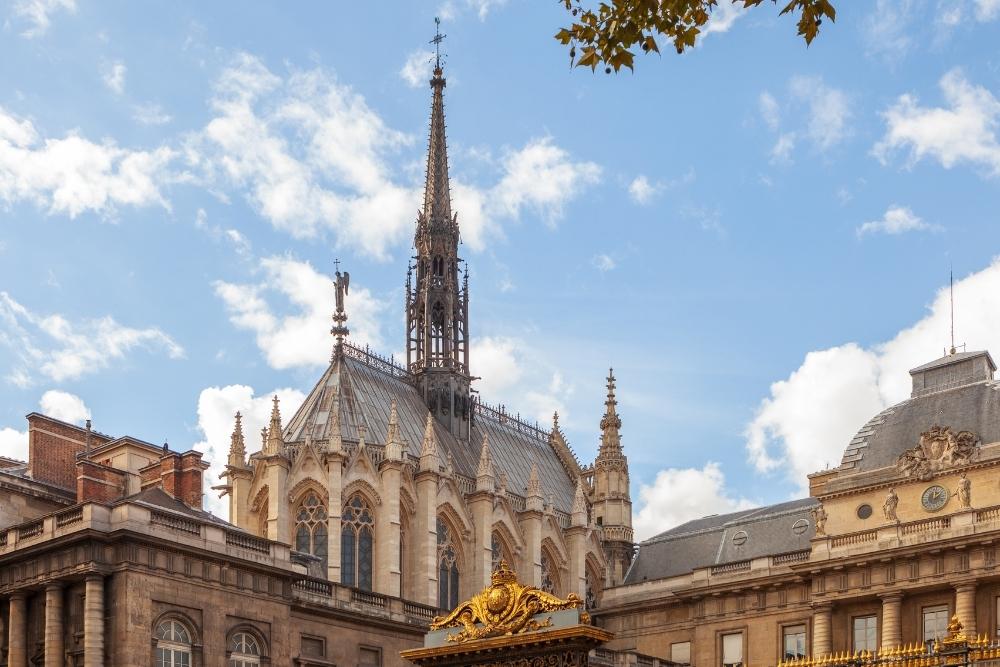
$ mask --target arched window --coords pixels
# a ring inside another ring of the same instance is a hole
[[[499,565],[501,560],[505,560],[509,567],[514,567],[511,555],[508,550],[505,543],[498,533],[494,531],[491,538],[491,547],[492,557],[491,570],[495,572]]]
[[[261,659],[262,651],[259,641],[251,634],[247,632],[237,632],[232,635],[229,644],[229,667],[255,667],[261,664]]]
[[[588,610],[593,609],[597,606],[600,593],[602,588],[599,577],[593,568],[588,565],[586,568],[586,594],[585,603]]]
[[[372,591],[374,520],[374,514],[365,499],[359,494],[354,494],[345,505],[342,514],[341,541],[341,576],[343,584],[368,591]]]
[[[457,559],[457,552],[453,543],[452,532],[447,524],[439,517],[437,521],[438,569],[439,596],[438,601],[439,609],[451,610],[458,606],[459,599],[459,589],[460,577]]]
[[[310,491],[299,505],[296,516],[295,549],[300,552],[307,553],[320,557],[325,569],[327,562],[327,517],[327,511],[315,492]]]
[[[550,593],[556,593],[558,586],[557,574],[555,570],[554,565],[548,551],[543,549],[541,555],[541,589]]]
[[[192,667],[192,645],[191,634],[185,625],[175,619],[165,619],[158,624],[154,633],[155,643],[155,667]]]

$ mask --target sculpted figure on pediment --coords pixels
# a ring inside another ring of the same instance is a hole
[[[897,460],[897,466],[907,476],[924,476],[934,472],[967,463],[975,458],[978,453],[978,437],[970,431],[953,432],[950,427],[935,426],[921,434],[919,443],[914,447],[904,452]]]

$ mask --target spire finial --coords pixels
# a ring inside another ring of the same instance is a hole
[[[335,276],[334,285],[336,297],[336,310],[332,317],[334,323],[331,329],[331,333],[335,338],[335,344],[332,357],[335,357],[342,349],[344,338],[349,334],[349,330],[346,326],[347,316],[344,305],[345,297],[348,293],[350,278],[349,272],[340,272],[340,260],[335,258]]]
[[[242,415],[238,410],[235,414],[235,424],[233,432],[231,436],[231,446],[229,454],[229,465],[234,466],[241,466],[245,465],[245,456],[246,452],[244,436],[242,426]]]
[[[956,352],[954,333],[954,300],[953,277],[953,270],[950,265],[949,277],[950,289],[950,339],[951,343],[949,353],[950,355],[954,355]]]
[[[447,36],[440,33],[440,25],[441,21],[439,17],[435,17],[435,36],[429,43],[435,44],[435,74],[439,76],[441,68],[441,60],[440,45]]]
[[[281,420],[278,395],[273,395],[273,404],[269,427],[266,429],[265,450],[265,454],[276,454],[280,452],[283,447],[283,441]]]

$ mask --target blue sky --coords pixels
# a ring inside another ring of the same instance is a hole
[[[421,184],[429,104],[427,52],[436,14],[445,20],[448,134],[454,192],[472,283],[473,366],[487,400],[546,423],[557,408],[572,445],[585,462],[595,455],[607,367],[615,365],[638,524],[644,536],[688,517],[801,495],[807,472],[835,463],[851,435],[870,415],[908,395],[906,369],[939,356],[949,333],[943,288],[955,266],[958,341],[1000,352],[999,226],[1000,4],[994,0],[839,2],[840,17],[807,49],[771,5],[747,12],[722,7],[703,43],[691,53],[637,58],[637,72],[611,76],[569,69],[567,54],[551,37],[568,20],[559,3],[516,0],[360,3],[98,3],[87,0],[13,0],[0,8],[0,450],[23,457],[25,413],[41,409],[74,422],[91,415],[98,430],[204,450],[221,463],[235,408],[246,412],[251,433],[265,419],[270,393],[279,390],[289,417],[296,397],[310,389],[328,355],[334,257],[353,274],[348,307],[354,339],[390,354],[403,350],[402,289]]]

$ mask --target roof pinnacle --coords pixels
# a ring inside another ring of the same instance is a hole
[[[484,434],[480,457],[477,472],[477,487],[480,490],[493,490],[494,470],[491,457],[488,435]]]
[[[422,223],[429,225],[451,225],[453,220],[451,208],[443,96],[443,90],[446,84],[439,55],[430,84],[433,92],[428,148],[428,155],[423,209],[421,213]],[[435,39],[438,45],[442,37],[439,33]]]
[[[238,410],[235,414],[235,424],[233,432],[231,436],[231,446],[229,454],[229,465],[234,466],[241,466],[245,465],[245,457],[246,453],[245,442],[242,426],[242,415]]]
[[[276,454],[280,452],[284,444],[282,434],[282,429],[278,395],[273,395],[273,405],[270,419],[270,423],[267,431],[265,443],[265,454]]]
[[[336,304],[336,309],[332,317],[334,323],[331,329],[331,333],[335,338],[335,344],[332,357],[335,357],[342,349],[344,338],[349,334],[349,330],[346,326],[347,316],[344,301],[349,289],[350,276],[348,272],[341,273],[340,268],[340,259],[334,261],[336,269],[334,284]]]

